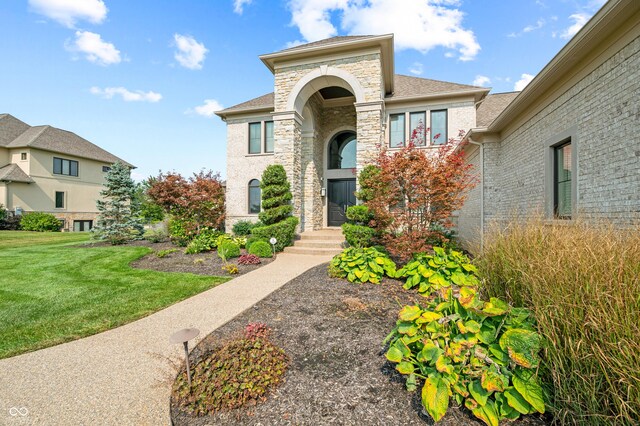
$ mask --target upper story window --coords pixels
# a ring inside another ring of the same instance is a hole
[[[333,138],[329,144],[329,169],[345,169],[356,168],[357,141],[355,132],[349,131],[345,132],[342,132],[333,137]]]
[[[569,141],[553,148],[554,164],[553,189],[554,193],[554,213],[557,218],[562,219],[570,219],[572,212],[572,154],[571,139]]]
[[[27,154],[26,152],[22,152],[21,155],[21,159],[22,161],[26,161],[27,159]]]
[[[431,143],[434,145],[440,145],[444,144],[448,141],[447,130],[447,110],[436,110],[431,112],[431,121],[430,125]]]
[[[274,125],[273,121],[264,121],[258,122],[249,123],[249,154],[272,153],[274,152]],[[265,150],[262,150],[263,146]]]
[[[426,112],[414,112],[410,114],[410,142],[412,142],[417,146],[426,146]]]
[[[53,173],[61,175],[73,176],[78,177],[78,161],[65,159],[54,157],[53,160]]]
[[[109,166],[102,166],[102,171],[105,172],[105,173],[110,171],[111,169],[111,167]]]
[[[393,148],[400,147],[404,146],[405,140],[405,114],[403,113],[401,114],[394,114],[390,115],[390,146]]]

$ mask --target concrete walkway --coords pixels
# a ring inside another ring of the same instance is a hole
[[[170,344],[168,339],[173,332],[184,327],[195,327],[201,331],[199,339],[205,336],[311,267],[329,261],[331,257],[288,254],[280,254],[274,262],[142,319],[115,329],[75,341],[0,361],[0,425],[169,425],[169,399],[174,373],[168,359],[182,359],[182,346]]]

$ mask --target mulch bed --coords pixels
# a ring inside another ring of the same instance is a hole
[[[326,264],[313,268],[295,279],[205,338],[191,353],[191,366],[205,357],[222,341],[235,335],[249,322],[264,322],[273,329],[271,337],[275,344],[283,348],[291,360],[284,384],[269,395],[266,401],[257,405],[204,417],[195,417],[181,410],[172,396],[171,417],[174,425],[357,425],[415,425],[434,424],[431,419],[422,409],[419,392],[410,393],[406,391],[403,378],[385,358],[382,342],[395,323],[400,306],[420,300],[421,296],[402,290],[400,282],[386,279],[381,285],[359,285],[328,277]],[[467,411],[459,408],[451,408],[438,425],[483,425]],[[528,416],[512,424],[520,426],[546,424],[540,416]]]
[[[233,276],[233,277],[247,273],[271,263],[274,259],[266,258],[261,259],[261,263],[257,265],[241,265],[237,264],[237,258],[228,260],[228,262],[238,265],[239,274],[230,275],[222,269],[225,263],[218,256],[216,251],[194,254],[184,254],[185,248],[176,246],[170,242],[154,243],[144,240],[137,240],[125,244],[128,246],[143,246],[151,248],[154,251],[131,263],[133,268],[153,270],[164,272],[174,272],[191,273],[200,275],[223,276]],[[176,251],[163,257],[159,257],[155,254],[162,250],[169,250],[176,249]],[[89,244],[88,247],[110,246],[109,243],[101,242]],[[245,254],[246,250],[242,249],[240,254]]]

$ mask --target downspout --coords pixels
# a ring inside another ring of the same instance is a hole
[[[480,192],[480,233],[481,231],[480,240],[480,248],[482,252],[484,248],[485,220],[484,219],[484,145],[481,143],[473,140],[470,135],[467,140],[468,143],[478,146],[480,151],[480,183],[481,187]]]

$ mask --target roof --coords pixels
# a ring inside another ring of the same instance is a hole
[[[0,167],[0,181],[32,183],[34,182],[18,165],[14,164],[9,164],[3,167]]]
[[[42,126],[29,126],[9,114],[2,114],[0,117],[0,145],[9,148],[33,148],[65,154],[94,160],[112,164],[118,161],[130,167],[134,166],[72,132],[46,125]],[[18,128],[25,129],[10,141],[6,142],[3,140],[9,138],[15,134]]]
[[[489,126],[507,107],[519,94],[521,92],[509,92],[505,93],[488,94],[479,106],[476,113],[476,126],[480,128]]]
[[[337,36],[325,39],[303,44],[298,45],[290,48],[284,49],[278,52],[292,52],[309,48],[314,47],[328,46],[334,44],[342,43],[348,41],[354,41],[375,37],[377,36],[365,35],[359,35],[357,36]]]
[[[454,95],[457,93],[485,93],[490,90],[487,88],[462,84],[395,74],[394,79],[395,90],[394,93],[385,97],[385,100],[401,101],[407,99],[436,96],[440,94]],[[274,93],[272,92],[261,96],[216,112],[217,116],[223,117],[229,115],[247,112],[264,111],[272,112],[274,108]]]
[[[396,74],[394,77],[394,85],[395,89],[392,94],[385,96],[385,100],[399,100],[405,98],[412,98],[442,94],[453,94],[457,92],[488,92],[490,89],[482,87],[461,84],[443,81]]]

